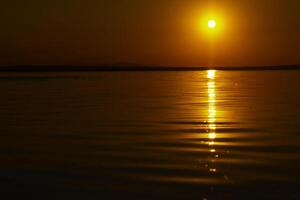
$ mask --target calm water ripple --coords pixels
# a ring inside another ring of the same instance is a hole
[[[119,199],[123,198],[142,199],[300,199],[300,193],[297,186],[300,182],[300,71],[294,71],[243,72],[235,71],[210,71],[193,72],[150,72],[87,73],[13,74],[0,74],[0,103],[1,135],[0,146],[1,170],[0,174],[1,192],[10,193],[11,197],[23,195],[32,199],[69,199]]]

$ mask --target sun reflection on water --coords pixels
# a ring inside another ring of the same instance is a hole
[[[207,78],[210,79],[214,79],[215,78],[216,70],[208,70],[207,73]]]
[[[208,70],[207,73],[207,84],[208,92],[207,90],[208,98],[208,112],[207,116],[208,124],[208,144],[210,153],[213,154],[212,157],[217,158],[217,151],[214,146],[215,146],[215,140],[217,136],[216,133],[217,128],[216,121],[217,114],[216,101],[216,86],[215,82],[216,72],[215,70]],[[211,166],[209,169],[210,173],[216,173],[217,171],[216,167],[214,166],[213,165],[214,161],[212,158],[211,162]]]

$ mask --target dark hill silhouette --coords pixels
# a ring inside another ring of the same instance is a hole
[[[241,67],[228,66],[220,67],[222,66],[212,67],[177,67],[151,66],[131,65],[114,65],[92,66],[62,66],[64,65],[58,66],[4,66],[0,67],[0,72],[95,72],[100,71],[98,72],[105,71],[109,72],[120,71],[197,71],[214,69],[217,70],[232,71],[236,70],[241,71],[245,71],[278,70],[300,70],[300,65],[291,65],[269,66],[239,66]]]

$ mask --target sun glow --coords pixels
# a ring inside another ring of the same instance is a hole
[[[228,18],[227,14],[226,17],[221,9],[208,9],[203,11],[196,17],[195,17],[198,31],[205,37],[212,38],[214,39],[214,41],[219,38],[224,38],[224,35],[228,33],[228,29],[224,27],[228,27]]]
[[[215,20],[209,20],[208,23],[208,27],[211,29],[217,28],[216,27],[217,24]]]

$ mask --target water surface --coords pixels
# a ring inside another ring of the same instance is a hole
[[[0,171],[1,192],[16,197],[30,197],[34,199],[121,199],[125,198],[138,199],[300,199],[300,192],[298,191],[300,162],[300,71],[211,71],[193,72],[113,72],[81,73],[33,73],[27,74],[9,73],[0,75],[0,118],[1,122],[0,155],[1,162]]]

